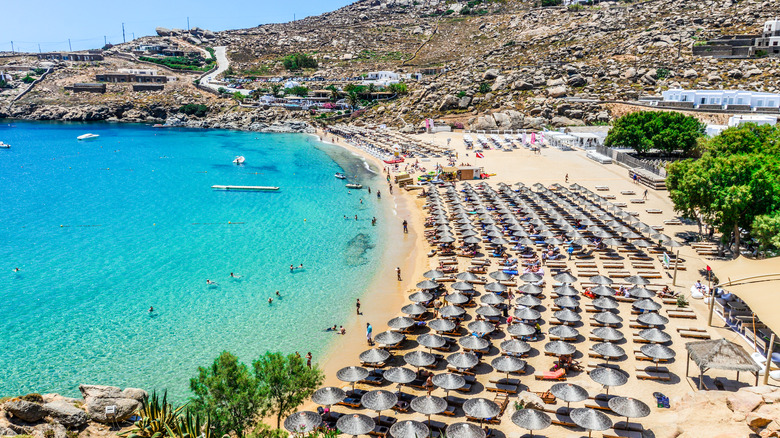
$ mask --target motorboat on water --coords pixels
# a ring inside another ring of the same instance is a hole
[[[353,183],[346,184],[346,187],[352,189],[361,189],[364,187],[360,184],[354,183]]]
[[[334,176],[339,179],[341,179],[343,180],[347,178],[343,173],[337,172]]]
[[[12,146],[9,144],[7,144],[1,141],[0,142],[0,148],[9,148]]]
[[[245,163],[245,157],[243,156],[236,156],[236,157],[233,161],[234,164],[241,165]]]
[[[88,133],[77,137],[78,140],[83,140],[94,139],[99,137],[99,135],[90,133]]]

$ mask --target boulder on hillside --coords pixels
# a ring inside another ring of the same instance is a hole
[[[162,27],[157,27],[155,30],[159,37],[160,36],[168,36],[172,35],[172,33],[170,29]]]
[[[491,87],[491,91],[495,92],[500,90],[506,87],[507,81],[507,80],[506,76],[502,75],[497,77],[494,83]]]
[[[698,77],[698,73],[695,70],[691,69],[686,69],[682,74],[683,77],[687,79],[695,78]]]
[[[457,107],[459,103],[459,99],[454,95],[448,94],[443,98],[438,107],[438,111],[446,111],[453,108]]]
[[[13,417],[29,423],[33,423],[39,421],[45,417],[46,413],[41,404],[19,399],[13,399],[8,401],[3,405],[3,409],[7,412],[13,415]]]
[[[512,85],[512,89],[515,90],[530,90],[534,88],[533,84],[523,80],[518,80],[520,81],[515,81]]]
[[[499,71],[496,69],[489,69],[483,73],[483,80],[491,80],[497,78],[499,75]]]
[[[567,90],[565,86],[561,85],[560,86],[556,86],[548,88],[547,89],[547,95],[550,97],[554,98],[558,98],[566,96],[567,92]]]
[[[578,74],[577,74],[570,76],[567,82],[569,86],[574,87],[582,87],[586,85],[587,85],[587,80],[582,76]]]
[[[491,115],[482,116],[478,117],[472,128],[474,130],[492,130],[498,128],[494,119]]]
[[[557,116],[552,119],[551,124],[556,127],[575,126],[583,126],[586,124],[581,120],[576,120],[561,116]]]
[[[119,387],[96,385],[80,385],[79,388],[84,398],[86,412],[93,421],[104,423],[127,420],[141,407],[142,401],[147,394],[146,391],[136,388],[128,388],[123,391]],[[109,418],[106,414],[106,406],[115,406],[115,414]]]
[[[458,108],[461,109],[467,109],[471,102],[471,97],[469,96],[464,96],[458,100]]]
[[[86,425],[88,421],[88,417],[86,413],[71,404],[64,401],[54,401],[43,405],[43,408],[50,417],[68,429],[77,429]]]

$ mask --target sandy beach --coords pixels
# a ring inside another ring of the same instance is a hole
[[[448,140],[458,155],[457,162],[483,167],[486,173],[495,175],[486,180],[494,189],[499,182],[510,184],[522,182],[529,186],[538,182],[548,187],[553,183],[564,184],[568,173],[568,184],[577,183],[595,192],[597,186],[608,186],[614,202],[626,202],[625,210],[634,210],[640,220],[652,226],[664,226],[662,232],[674,238],[682,233],[697,232],[695,225],[664,225],[664,220],[676,217],[666,191],[648,190],[644,203],[633,203],[632,199],[643,198],[646,187],[634,183],[629,177],[627,169],[615,164],[603,165],[586,158],[584,151],[564,151],[544,147],[539,155],[525,149],[508,151],[486,150],[484,158],[475,158],[473,151],[466,150],[460,133],[419,134],[419,139],[445,146]],[[326,374],[325,386],[346,386],[334,376],[337,370],[346,366],[359,364],[358,354],[368,349],[365,338],[365,322],[370,321],[376,334],[386,330],[388,319],[401,315],[400,308],[409,302],[407,297],[416,283],[424,279],[422,273],[437,266],[438,257],[428,258],[425,254],[432,248],[422,234],[426,212],[422,207],[425,200],[418,197],[419,191],[408,192],[396,189],[392,198],[382,198],[394,202],[398,226],[390,228],[391,243],[385,256],[388,269],[379,273],[374,285],[361,299],[363,314],[352,319],[347,327],[347,335],[335,343],[324,360],[319,362]],[[750,353],[754,349],[740,335],[730,330],[717,315],[713,319],[713,327],[707,327],[708,307],[700,300],[689,299],[690,306],[696,314],[696,319],[672,319],[663,329],[672,336],[671,346],[677,353],[676,360],[666,365],[673,378],[665,382],[639,380],[633,377],[635,367],[649,365],[636,360],[631,352],[641,346],[632,342],[633,331],[625,320],[622,330],[626,337],[622,344],[628,357],[620,362],[620,367],[632,376],[625,385],[614,389],[609,393],[635,396],[656,410],[652,392],[661,392],[674,401],[694,389],[697,381],[686,377],[685,343],[696,339],[681,338],[679,330],[692,325],[704,330],[714,339],[725,338],[741,345]],[[696,253],[689,245],[678,248],[685,270],[679,270],[673,286],[673,270],[665,269],[657,259],[654,266],[663,276],[652,283],[669,285],[674,291],[690,295],[689,288],[697,280],[702,280],[707,261]],[[526,372],[520,380],[527,391],[547,391],[554,382],[535,380],[531,375],[536,371],[549,369],[554,359],[538,352],[527,358]],[[596,362],[586,356],[590,346],[588,313],[582,312],[584,326],[578,328],[584,341],[576,343],[579,353],[574,357],[584,365]],[[603,392],[603,388],[583,372],[567,380],[587,389],[592,396]],[[511,402],[500,425],[494,427],[500,436],[516,436],[519,429],[508,420],[514,408]],[[336,143],[364,157],[381,169],[387,165],[340,140]],[[553,425],[542,435],[552,437],[573,435],[571,430]],[[429,171],[437,164],[447,165],[443,159],[424,159],[419,163]],[[492,398],[493,394],[477,388],[464,397]],[[478,381],[505,376],[488,367],[487,375],[477,374]],[[549,293],[545,292],[543,319],[551,320]],[[641,421],[646,428],[661,427],[652,414]],[[631,312],[630,303],[620,303],[620,313],[626,319]],[[710,371],[709,376],[734,379],[734,373]],[[739,381],[744,385],[754,384],[754,376],[742,374]],[[409,414],[393,414],[399,419],[422,419],[413,412]],[[404,279],[396,282],[394,270],[395,265],[401,266]],[[409,221],[409,235],[403,234],[400,225],[403,218]],[[458,259],[458,273],[466,270],[468,259]],[[435,420],[450,422],[463,421],[462,414],[452,420],[436,415]],[[493,338],[490,359],[499,343],[505,339]],[[403,348],[394,355],[401,356],[414,348]],[[543,341],[531,344],[538,350],[544,345]],[[437,388],[432,393],[443,397],[444,392]],[[314,409],[313,403],[308,403],[301,409]],[[551,326],[543,325],[545,335]],[[370,411],[350,410],[364,413],[371,415]],[[582,402],[571,406],[582,407]],[[422,392],[411,390],[417,396]],[[376,388],[362,385],[368,390]],[[577,276],[577,269],[570,269]],[[472,186],[480,181],[471,181]]]

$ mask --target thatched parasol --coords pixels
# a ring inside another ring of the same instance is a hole
[[[321,415],[315,412],[307,411],[301,411],[292,414],[285,419],[284,426],[287,431],[297,434],[308,434],[319,428],[322,423],[322,419]]]

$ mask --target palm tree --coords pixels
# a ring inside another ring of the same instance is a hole
[[[359,106],[360,100],[358,94],[354,91],[352,91],[347,94],[346,99],[347,102],[351,107],[354,111]]]

